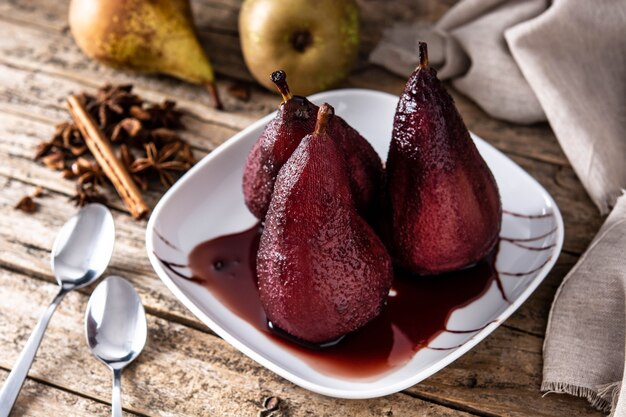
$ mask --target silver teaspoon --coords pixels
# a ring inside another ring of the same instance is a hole
[[[87,308],[85,319],[85,331],[88,344],[94,356],[110,368],[113,372],[112,417],[122,417],[121,390],[121,370],[140,354],[145,344],[147,335],[147,327],[144,308],[138,295],[131,284],[123,278],[116,276],[110,276],[98,285],[91,295]]]
[[[52,250],[52,270],[60,288],[58,293],[46,310],[36,326],[19,356],[0,393],[0,417],[7,417],[12,409],[44,334],[53,313],[66,294],[72,290],[88,285],[97,280],[107,267],[112,254],[115,237],[114,223],[110,212],[105,206],[98,204],[90,204],[85,206],[73,217],[65,223],[55,240]]]

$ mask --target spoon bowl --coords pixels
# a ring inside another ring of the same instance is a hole
[[[147,327],[144,308],[136,291],[128,281],[118,276],[110,276],[98,285],[91,295],[86,312],[85,323],[85,332],[88,344],[95,357],[113,369],[120,369],[135,359],[144,348],[147,336]]]
[[[113,388],[112,415],[116,417],[122,415],[121,398],[121,370],[138,356],[144,348],[147,336],[147,326],[144,308],[138,295],[132,285],[126,280],[118,276],[110,276],[100,283],[93,292],[88,303],[85,318],[85,333],[88,344],[94,356],[109,367],[113,372]]]
[[[115,239],[113,219],[108,209],[100,204],[90,204],[83,207],[78,215],[73,217],[65,223],[54,242],[52,250],[51,266],[57,281],[62,288],[74,289],[89,285],[103,273],[109,263],[113,249]]]
[[[115,230],[112,215],[106,207],[100,204],[87,204],[76,215],[66,222],[57,236],[53,245],[51,266],[55,277],[60,287],[59,291],[40,319],[19,356],[0,393],[0,417],[7,417],[11,411],[23,384],[42,339],[50,319],[58,305],[69,291],[88,285],[97,280],[106,268],[112,255],[115,237]]]

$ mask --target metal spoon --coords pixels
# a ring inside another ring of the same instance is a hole
[[[122,417],[121,390],[121,370],[140,354],[145,344],[147,335],[147,327],[144,308],[138,295],[130,283],[123,278],[116,276],[110,276],[98,285],[92,294],[88,303],[85,320],[85,329],[87,342],[94,356],[110,368],[113,372],[112,417]]]
[[[83,207],[79,213],[66,222],[55,240],[52,250],[52,270],[61,289],[46,310],[33,331],[5,383],[0,394],[0,417],[7,417],[12,409],[44,334],[50,319],[56,308],[67,293],[74,289],[88,285],[97,280],[107,267],[112,254],[115,237],[114,223],[110,212],[105,206],[98,204],[90,204]]]

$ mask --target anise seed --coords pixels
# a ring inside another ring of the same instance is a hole
[[[173,131],[167,128],[161,127],[163,128],[156,128],[151,131],[151,136],[157,141],[166,143],[176,141],[180,141],[180,137]]]
[[[43,156],[47,155],[52,148],[53,148],[53,144],[50,142],[42,142],[37,145],[35,154],[34,159],[37,160],[41,159]]]
[[[51,153],[42,158],[43,163],[49,168],[55,170],[62,170],[65,166],[65,158],[64,154],[60,151],[55,151]]]
[[[79,176],[87,172],[92,170],[92,163],[87,159],[83,157],[79,157],[77,160],[72,163],[71,168],[73,174],[77,176]]]
[[[150,121],[151,117],[149,113],[141,107],[139,106],[131,106],[129,110],[130,115],[135,118],[143,122],[145,122]]]
[[[31,214],[35,212],[37,210],[38,206],[33,200],[30,196],[25,196],[20,199],[20,200],[15,206],[14,208],[22,211],[26,213]]]
[[[31,195],[33,197],[40,197],[44,192],[43,188],[40,186],[36,186]]]

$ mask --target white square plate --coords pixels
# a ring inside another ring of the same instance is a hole
[[[384,374],[366,379],[357,379],[323,373],[240,318],[217,300],[208,289],[174,274],[160,262],[158,258],[186,266],[188,253],[198,244],[209,239],[245,230],[254,225],[256,220],[248,211],[244,203],[241,183],[244,163],[250,149],[274,114],[269,114],[231,138],[198,163],[167,192],[155,208],[147,226],[146,239],[147,252],[153,267],[164,283],[185,306],[217,334],[249,357],[290,381],[312,391],[331,396],[355,399],[382,396],[399,391],[417,383],[443,368],[469,350],[493,331],[521,305],[537,287],[554,265],[562,247],[564,230],[561,214],[553,199],[533,178],[503,154],[475,135],[473,137],[480,152],[493,172],[500,190],[504,211],[501,235],[521,239],[514,242],[502,241],[496,263],[498,271],[528,271],[523,276],[501,275],[502,290],[494,283],[481,297],[453,312],[447,321],[450,329],[482,329],[471,333],[454,333],[444,332],[431,341],[433,346],[453,346],[445,350],[421,349],[407,363]],[[335,107],[335,111],[363,135],[385,160],[390,139],[393,119],[398,97],[380,92],[357,89],[346,89],[317,94],[309,98],[316,104],[327,102]],[[529,217],[511,215],[512,211]],[[182,266],[180,272],[190,273]],[[508,300],[501,296],[503,290]]]

